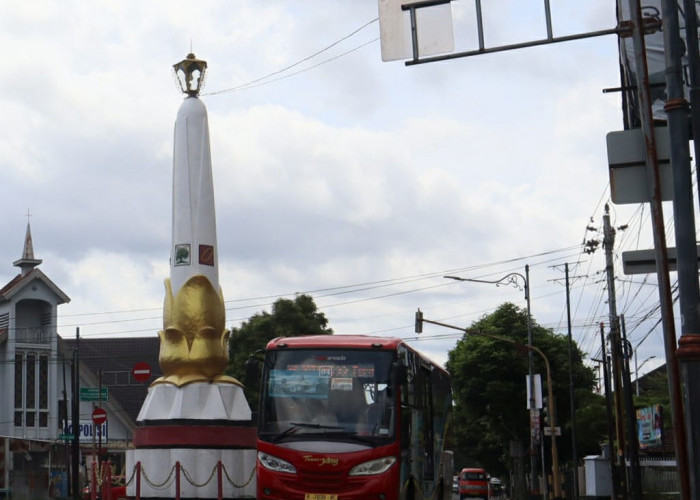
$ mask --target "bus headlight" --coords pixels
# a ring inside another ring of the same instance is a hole
[[[396,457],[383,457],[383,458],[371,460],[358,465],[352,468],[349,473],[350,476],[373,475],[381,474],[387,471],[396,461]]]
[[[258,452],[258,459],[261,464],[266,468],[272,471],[288,473],[292,474],[296,474],[296,470],[294,466],[290,463],[277,457],[268,454],[263,452]]]

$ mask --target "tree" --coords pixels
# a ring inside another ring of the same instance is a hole
[[[526,450],[529,446],[530,436],[529,413],[526,408],[526,376],[528,372],[528,349],[519,349],[512,343],[467,332],[448,355],[447,368],[452,376],[454,407],[454,432],[456,444],[455,463],[463,466],[480,465],[496,476],[511,471],[510,441],[519,442]],[[557,442],[561,464],[571,459],[571,431],[570,420],[568,338],[556,335],[550,330],[539,326],[533,319],[531,325],[533,342],[548,358],[552,374],[556,424],[562,428],[562,435]],[[581,351],[576,347],[573,353],[573,373],[577,414],[577,448],[580,455],[600,452],[600,441],[606,428],[604,399],[593,393],[595,379],[593,370],[583,365]],[[508,338],[526,346],[528,341],[527,312],[510,303],[506,303],[474,323],[466,330]],[[546,396],[546,365],[538,354],[533,353],[533,372],[541,374]]]
[[[265,311],[255,314],[248,320],[243,322],[239,328],[232,328],[229,340],[229,363],[226,373],[245,383],[245,393],[251,408],[257,408],[259,388],[256,381],[245,381],[245,366],[249,357],[257,351],[265,348],[266,344],[274,338],[307,335],[333,334],[332,329],[327,327],[328,321],[324,314],[318,311],[317,307],[312,297],[302,293],[293,299],[278,299],[273,305],[271,314]]]

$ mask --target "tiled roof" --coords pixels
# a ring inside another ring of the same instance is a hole
[[[17,274],[16,276],[3,287],[0,290],[0,296],[6,295],[4,294],[11,289],[21,280],[22,276],[21,274]]]
[[[81,369],[87,368],[93,373],[96,381],[102,370],[102,385],[108,388],[110,401],[116,400],[134,424],[146,396],[149,384],[162,375],[158,360],[160,341],[155,334],[149,337],[128,337],[89,339],[80,338],[80,359]],[[137,382],[132,375],[132,370],[136,362],[145,362],[151,367],[151,378],[145,382]],[[61,339],[68,356],[76,344],[76,339]]]
[[[0,300],[11,300],[12,296],[17,293],[34,280],[41,280],[45,285],[49,287],[56,296],[59,304],[70,302],[70,298],[50,279],[39,269],[36,268],[23,275],[21,274],[17,275],[0,290]]]

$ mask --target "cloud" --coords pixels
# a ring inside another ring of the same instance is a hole
[[[620,128],[619,96],[600,91],[618,85],[617,43],[610,37],[415,66],[381,62],[376,0],[344,0],[319,5],[296,1],[209,1],[196,7],[183,1],[10,2],[0,4],[0,40],[13,50],[0,85],[4,114],[0,117],[3,179],[0,190],[6,216],[0,223],[6,243],[1,249],[0,280],[9,281],[16,271],[10,264],[19,257],[29,210],[37,257],[45,260],[41,267],[73,300],[59,310],[61,330],[80,326],[88,335],[156,334],[168,270],[173,124],[182,98],[174,85],[170,67],[191,51],[210,63],[204,101],[209,111],[218,229],[220,276],[231,324],[269,307],[276,297],[311,290],[337,332],[413,336],[412,314],[419,305],[432,316],[465,325],[507,300],[524,307],[524,293],[516,288],[446,283],[444,273],[496,277],[531,265],[534,315],[542,323],[561,328],[563,290],[552,281],[562,275],[550,265],[581,260],[579,247],[592,217],[599,226],[607,193],[605,133]],[[521,2],[500,2],[506,17],[488,17],[488,44],[543,34],[540,15]],[[556,34],[611,27],[615,21],[608,2],[597,0],[585,7],[561,2],[553,10]],[[575,339],[593,347],[599,321],[606,318],[599,286],[593,278],[576,291]],[[457,48],[475,41],[473,13],[457,1],[453,6]],[[416,346],[443,359],[456,338],[417,342]],[[631,220],[636,207],[614,207],[616,220]],[[600,252],[585,262],[593,274],[603,267]],[[254,81],[246,90],[226,91]]]

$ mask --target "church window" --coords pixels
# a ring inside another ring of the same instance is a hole
[[[28,352],[15,354],[15,390],[14,397],[15,409],[14,424],[18,427],[48,427],[48,355]]]

